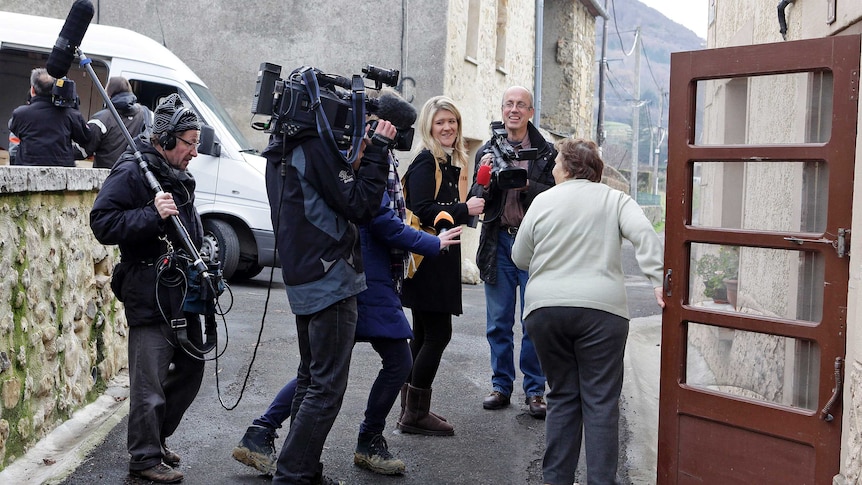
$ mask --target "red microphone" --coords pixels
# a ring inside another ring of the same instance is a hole
[[[477,174],[476,183],[485,187],[486,188],[490,185],[491,177],[491,166],[487,165],[481,165],[478,170]]]

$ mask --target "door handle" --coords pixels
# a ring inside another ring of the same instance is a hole
[[[835,387],[834,387],[830,398],[824,407],[820,412],[820,418],[827,422],[833,421],[834,417],[829,411],[833,405],[837,402],[841,389],[842,384],[841,371],[842,363],[843,361],[841,357],[836,357],[834,365],[834,373]]]
[[[663,283],[663,289],[667,298],[672,296],[671,284],[672,280],[672,269],[668,269],[666,272]]]

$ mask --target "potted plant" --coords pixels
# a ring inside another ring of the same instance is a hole
[[[696,261],[695,273],[702,278],[704,286],[704,296],[711,298],[718,303],[727,303],[728,301],[735,306],[736,301],[736,286],[738,274],[739,258],[739,248],[734,246],[721,246],[717,254],[706,254]],[[733,294],[729,295],[729,287]]]

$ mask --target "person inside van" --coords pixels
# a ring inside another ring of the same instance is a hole
[[[109,109],[105,108],[95,114],[87,123],[91,129],[91,140],[84,148],[87,156],[94,156],[93,168],[112,168],[119,157],[128,147],[128,142]],[[123,77],[117,76],[110,78],[105,89],[126,128],[133,138],[140,135],[146,137],[148,131],[152,130],[152,114],[147,107],[139,104],[128,80]]]
[[[91,135],[90,130],[77,108],[57,105],[52,101],[52,91],[57,80],[50,75],[44,67],[31,70],[30,85],[31,102],[15,109],[8,123],[9,130],[17,136],[19,142],[12,164],[28,166],[59,166],[74,167],[76,158],[72,140],[82,146],[89,142]]]

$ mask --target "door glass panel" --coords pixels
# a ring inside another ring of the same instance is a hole
[[[698,125],[696,145],[749,145],[826,143],[830,138],[833,101],[833,79],[831,71],[810,72],[707,80],[697,82],[697,101]]]
[[[686,383],[691,386],[707,389],[734,396],[812,410],[818,409],[817,394],[819,384],[818,365],[820,354],[819,347],[813,342],[781,336],[731,329],[699,323],[689,322],[687,328]]]
[[[820,322],[823,313],[824,263],[821,253],[809,251],[792,251],[763,248],[691,243],[688,304],[718,311],[736,312],[759,316],[814,322]]]
[[[826,227],[828,184],[828,166],[820,161],[752,162],[693,162],[692,213],[691,224],[695,226],[734,229],[747,229],[761,231],[822,233]]]

